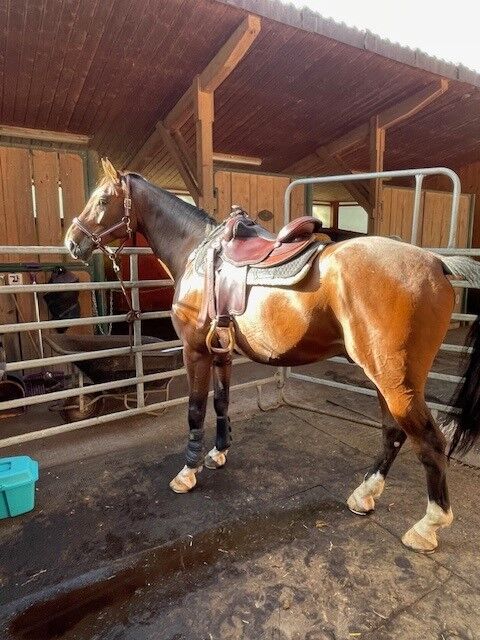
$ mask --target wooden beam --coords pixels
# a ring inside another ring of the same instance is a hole
[[[200,190],[186,163],[178,146],[170,131],[161,124],[158,124],[156,129],[164,144],[171,155],[176,167],[185,183],[190,193],[199,207],[200,205]]]
[[[200,80],[202,88],[207,91],[215,91],[218,87],[236,67],[246,54],[259,34],[261,29],[261,21],[259,17],[255,15],[247,15],[247,16],[200,75]]]
[[[197,176],[196,159],[195,153],[191,151],[189,147],[188,147],[182,134],[179,130],[175,130],[171,132],[174,139],[179,149],[192,176]]]
[[[351,194],[355,201],[367,211],[371,216],[372,210],[371,202],[369,198],[369,194],[365,187],[358,182],[341,182],[342,186]],[[333,156],[327,155],[322,149],[318,149],[317,154],[321,159],[334,174],[345,174],[352,173],[344,163],[342,159],[338,156]]]
[[[203,91],[199,76],[197,77],[195,85],[195,102],[194,106],[195,114],[196,138],[196,155],[197,181],[200,193],[199,206],[209,213],[213,215],[215,206],[214,197],[213,158],[213,129],[214,105],[213,92]]]
[[[379,127],[386,129],[397,125],[425,108],[448,90],[449,83],[444,78],[429,85],[424,89],[416,93],[408,98],[384,111],[377,114]],[[369,135],[370,128],[369,123],[365,123],[330,143],[321,147],[329,155],[337,155],[366,141]]]
[[[385,128],[380,126],[378,116],[373,116],[370,121],[370,147],[369,151],[370,161],[370,172],[379,172],[383,171],[384,163],[385,141]],[[369,215],[368,233],[373,234],[377,233],[381,222],[383,206],[383,183],[381,179],[370,180],[370,189],[369,198],[372,208],[372,212],[371,216]]]
[[[28,139],[76,145],[81,146],[88,146],[90,139],[90,137],[86,135],[76,134],[65,132],[48,131],[48,130],[28,128],[5,125],[0,125],[0,136],[24,139]]]
[[[256,16],[248,15],[215,56],[200,75],[200,83],[204,91],[214,91],[234,69],[245,55],[260,31],[262,21]],[[162,122],[162,126],[169,130],[178,130],[194,113],[195,92],[193,83],[182,96]],[[141,148],[132,159],[128,166],[139,170],[146,165],[145,158],[157,147],[161,135],[155,129]]]
[[[236,164],[245,165],[260,166],[262,163],[262,158],[256,157],[225,153],[214,152],[213,157],[214,162],[225,164]]]
[[[259,16],[248,15],[230,37],[200,75],[200,83],[204,91],[215,91],[234,69],[245,55],[260,32],[261,22]],[[194,102],[195,98],[193,86],[191,86],[184,94],[164,120],[165,126],[170,129],[179,129],[193,114]]]

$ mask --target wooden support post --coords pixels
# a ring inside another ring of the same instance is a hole
[[[304,214],[308,216],[312,216],[313,207],[314,191],[313,185],[309,184],[310,185],[305,185],[305,209]]]
[[[194,83],[194,106],[196,133],[196,156],[197,180],[200,193],[199,206],[209,213],[213,215],[215,208],[213,170],[213,129],[214,105],[213,92],[204,90],[201,84],[200,77],[197,76]]]
[[[332,201],[331,203],[332,215],[331,224],[331,228],[334,229],[338,230],[339,218],[339,202],[337,201]]]
[[[370,172],[379,172],[383,171],[385,146],[385,128],[379,125],[379,117],[375,116],[370,119]],[[370,180],[370,189],[369,198],[371,206],[369,213],[368,234],[374,234],[378,233],[382,217],[383,201],[383,181],[380,179]]]

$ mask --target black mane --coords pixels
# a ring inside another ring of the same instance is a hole
[[[130,176],[141,180],[148,183],[150,187],[162,195],[167,202],[172,213],[180,219],[185,226],[184,230],[187,234],[199,221],[204,225],[218,226],[218,224],[216,220],[203,210],[183,200],[176,195],[165,189],[161,188],[149,181],[140,174],[129,172]]]

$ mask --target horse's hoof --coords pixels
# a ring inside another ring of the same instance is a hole
[[[365,516],[374,511],[375,506],[375,502],[372,496],[367,496],[357,497],[354,492],[350,496],[347,501],[347,505],[350,511],[358,515]]]
[[[184,467],[177,475],[169,484],[169,486],[175,493],[182,494],[187,493],[193,489],[196,486],[197,482],[196,474],[202,470],[202,466],[196,469],[192,469],[185,465]]]
[[[402,543],[408,548],[419,553],[429,554],[434,552],[438,545],[438,542],[435,534],[428,539],[421,535],[413,527],[405,533],[402,539]]]
[[[215,446],[206,456],[204,462],[205,467],[211,470],[219,469],[225,466],[227,458],[228,449],[220,452]]]

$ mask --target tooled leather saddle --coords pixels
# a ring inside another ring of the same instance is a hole
[[[282,276],[287,275],[292,279],[304,277],[315,257],[326,245],[317,240],[315,235],[322,231],[322,222],[314,217],[306,216],[294,220],[285,225],[276,236],[257,223],[240,207],[234,205],[229,218],[213,231],[197,251],[194,269],[204,277],[202,309],[199,315],[198,326],[203,327],[208,319],[212,320],[206,341],[210,353],[232,353],[235,346],[234,317],[245,313],[247,298],[247,284],[281,285],[288,282]]]

